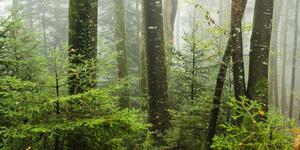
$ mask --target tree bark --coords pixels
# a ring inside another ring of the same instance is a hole
[[[232,47],[232,53],[233,71],[233,75],[234,87],[235,99],[240,100],[242,96],[245,96],[246,90],[245,79],[244,68],[243,49],[242,29],[242,16],[240,16],[242,9],[243,2],[240,0],[233,0],[232,5],[231,24]]]
[[[249,75],[247,97],[252,100],[257,100],[261,102],[264,106],[265,111],[267,111],[268,101],[268,68],[269,60],[270,42],[271,38],[272,28],[273,8],[274,0],[260,0],[255,2],[255,6],[253,24],[252,34],[250,46],[250,56]]]
[[[215,135],[217,127],[217,122],[220,109],[222,95],[227,71],[232,53],[232,45],[234,40],[234,36],[230,34],[225,51],[225,52],[223,56],[222,61],[217,78],[216,86],[215,88],[213,102],[213,107],[211,111],[210,118],[206,140],[206,149],[211,149],[210,146],[211,146],[213,142],[213,138]],[[235,12],[238,10],[240,12],[238,17],[230,18],[233,19],[238,19],[243,17],[247,1],[248,0],[243,0],[242,3],[233,3],[235,2],[239,2],[234,0],[232,2],[233,7],[232,8],[232,14],[236,14]],[[237,5],[240,4],[241,6]]]
[[[118,78],[119,80],[127,82],[128,74],[128,67],[127,50],[126,41],[127,43],[126,34],[125,23],[124,0],[113,0],[113,12],[114,18],[115,34],[114,32],[117,54],[117,58]],[[119,100],[121,109],[122,108],[126,108],[130,107],[129,93],[128,90],[128,83],[124,83],[124,87],[121,91],[119,95],[120,95],[120,100]]]
[[[283,31],[282,42],[283,42],[281,51],[282,55],[282,67],[281,76],[282,74],[281,81],[281,111],[284,115],[285,114],[286,108],[286,62],[287,44],[287,40],[288,28],[289,12],[289,8],[288,8],[290,0],[285,0],[285,12],[284,16],[285,18],[283,27]]]
[[[164,35],[164,31],[162,11],[162,0],[144,0],[144,5],[145,27],[145,40],[147,60],[148,78],[149,102],[148,100],[149,110],[148,112],[149,116],[149,122],[153,125],[150,129],[153,133],[153,138],[156,143],[160,145],[164,144],[162,137],[170,127],[170,115],[168,111],[169,105],[168,92],[167,75],[165,50]]]
[[[145,42],[145,33],[144,26],[145,28],[144,21],[144,15],[143,11],[140,13],[143,15],[138,15],[139,25],[139,45],[140,67],[139,65],[140,71],[140,96],[142,99],[143,100],[147,100],[148,96],[148,92],[147,71],[146,59]],[[143,0],[138,0],[142,10],[144,9],[143,6]],[[141,108],[144,109],[144,107]]]
[[[69,93],[74,94],[81,93],[93,88],[96,86],[96,70],[95,63],[97,56],[97,22],[98,0],[70,0],[69,5],[69,51],[68,50],[69,58],[69,75],[68,79]]]
[[[270,75],[269,76],[269,99],[274,101],[273,102],[274,106],[279,109],[279,104],[278,77],[278,48],[279,30],[279,25],[281,18],[281,13],[283,1],[281,0],[276,0],[276,2],[274,2],[274,12],[277,12],[275,13],[274,14],[272,35],[273,34],[271,41],[271,50],[272,52],[270,56],[270,68],[272,68],[269,72]]]
[[[289,117],[292,118],[293,118],[293,109],[295,93],[295,85],[296,69],[297,58],[298,42],[298,26],[299,26],[298,22],[299,10],[299,6],[300,0],[297,0],[296,4],[295,13],[295,27],[294,44],[293,56],[292,69],[292,77],[291,82],[290,99]]]

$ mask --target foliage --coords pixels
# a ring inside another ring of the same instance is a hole
[[[16,14],[12,13],[13,14],[5,18],[0,18],[0,76],[16,76],[24,80],[38,81],[39,79],[38,73],[42,71],[43,61],[44,61],[39,55],[41,54],[38,52],[39,48],[39,42],[35,36],[31,31],[24,27],[23,22],[23,17]]]
[[[217,149],[256,149],[260,150],[277,149],[291,149],[292,147],[293,140],[292,136],[288,130],[291,122],[282,115],[272,108],[268,112],[264,112],[262,104],[256,101],[251,101],[244,98],[241,102],[237,101],[233,99],[228,104],[237,115],[232,115],[233,122],[224,124],[221,126],[226,130],[226,134],[220,134],[215,137],[213,142],[212,148]],[[236,123],[237,118],[243,116],[243,122],[240,128]]]
[[[206,26],[207,22],[200,22],[198,19],[202,13],[196,6],[190,11],[190,15],[188,18],[190,29],[184,33],[183,39],[185,43],[182,47],[173,50],[171,67],[169,74],[170,95],[172,102],[171,114],[172,116],[172,128],[166,137],[168,142],[169,146],[175,149],[198,149],[203,146],[207,132],[209,118],[211,107],[211,102],[213,94],[212,89],[214,89],[219,60],[219,55],[221,48],[216,46],[214,42],[216,39],[220,38],[221,35],[219,27],[211,26]],[[220,113],[220,122],[226,121],[227,110]],[[222,111],[228,108],[222,106]],[[224,99],[227,99],[228,95],[224,95]],[[204,32],[206,36],[204,38],[203,34]]]
[[[144,122],[142,114],[136,110],[119,110],[116,105],[117,97],[111,96],[113,88],[105,89],[93,90],[83,94],[66,97],[59,99],[59,115],[55,106],[57,99],[52,100],[44,96],[37,85],[30,82],[23,81],[10,77],[3,77],[0,82],[1,94],[1,126],[0,138],[1,137],[0,147],[4,149],[24,149],[29,146],[35,149],[53,149],[58,141],[60,148],[71,148],[76,145],[77,147],[81,146],[90,149],[124,149],[127,147],[137,148],[142,146],[147,136],[147,126]],[[81,145],[74,143],[80,139]]]

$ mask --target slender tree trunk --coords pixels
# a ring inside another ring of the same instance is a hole
[[[43,48],[45,56],[45,57],[49,56],[47,54],[47,43],[46,28],[46,9],[45,11],[46,7],[45,0],[43,0],[42,3],[42,20],[43,34]]]
[[[148,104],[149,106],[149,122],[153,125],[150,129],[153,133],[153,138],[157,144],[161,145],[165,144],[161,136],[164,135],[170,126],[170,115],[168,111],[169,107],[168,91],[167,76],[166,61],[164,41],[164,30],[162,12],[162,0],[144,0],[144,5],[145,27],[145,40],[147,59],[148,78],[149,100]]]
[[[285,114],[286,108],[286,74],[286,64],[287,46],[287,40],[288,28],[289,12],[289,8],[288,8],[290,0],[285,0],[285,12],[284,16],[285,18],[283,27],[282,46],[283,46],[281,50],[282,52],[281,60],[282,60],[281,83],[281,111],[284,115]]]
[[[233,0],[232,3],[231,26],[232,46],[232,52],[233,72],[233,78],[234,84],[235,98],[240,101],[241,97],[241,96],[245,96],[246,91],[245,78],[244,69],[243,50],[242,30],[242,16],[240,16],[242,9],[242,3],[244,3],[240,0]]]
[[[198,8],[194,7],[193,17],[192,28],[192,44],[191,48],[192,56],[192,62],[191,79],[190,92],[191,90],[190,97],[193,102],[194,101],[195,93],[195,83],[196,67],[196,34],[198,26],[196,24],[196,9]]]
[[[168,40],[170,44],[173,44],[173,36],[175,20],[177,11],[178,4],[178,0],[164,0],[163,8],[164,20],[164,25],[166,40]]]
[[[174,36],[175,22],[177,13],[178,5],[178,0],[172,0],[172,6],[171,21],[171,25],[172,33]]]
[[[180,5],[180,3],[177,3],[177,7],[176,16],[180,16],[179,17],[177,17],[177,21],[175,18],[176,29],[175,29],[177,34],[175,39],[176,43],[176,48],[179,49],[180,49],[180,40],[181,38],[179,37],[180,35],[181,19],[180,14],[181,14]]]
[[[250,58],[249,75],[247,97],[252,100],[257,100],[264,104],[265,110],[267,112],[268,100],[268,67],[269,61],[270,43],[272,30],[272,26],[273,8],[274,0],[260,0],[255,2],[254,18],[253,22],[253,26],[250,49]]]
[[[125,20],[125,13],[124,0],[113,0],[113,8],[115,32],[115,36],[117,53],[117,58],[118,74],[118,78],[119,80],[127,82],[128,74],[128,67],[127,52],[127,48],[126,44],[127,40],[126,37]],[[120,107],[125,108],[126,108],[130,107],[129,94],[128,87],[128,83],[125,83],[123,88],[120,94]]]
[[[70,61],[68,82],[69,88],[69,93],[74,94],[81,93],[93,88],[96,86],[96,70],[95,63],[97,56],[97,22],[98,0],[70,0],[69,15],[69,61]]]
[[[140,27],[139,25],[139,47],[140,65],[140,97],[144,99],[142,100],[147,100],[148,96],[148,92],[147,73],[146,55],[145,46],[145,40],[144,19],[144,15],[143,11],[140,13],[143,15],[138,15]],[[143,10],[144,9],[143,6],[143,0],[139,0],[139,4],[141,8],[139,11]]]
[[[232,48],[233,36],[230,36],[228,40],[224,55],[223,56],[222,61],[217,78],[216,86],[215,88],[213,102],[213,107],[211,111],[210,118],[206,140],[206,148],[209,149],[210,149],[210,147],[213,142],[213,138],[215,135],[217,127],[217,122],[220,109],[222,93],[223,93],[223,89],[226,77],[227,70],[229,65],[230,59],[232,55]],[[232,10],[233,11],[232,14],[236,14],[234,12],[240,9],[240,16],[236,18],[236,17],[230,19],[236,19],[241,18],[243,17],[247,1],[248,0],[243,0],[241,5],[243,6],[236,8],[234,7],[236,7],[238,3],[231,4],[234,6]],[[236,2],[238,1],[234,1],[232,2]]]
[[[289,117],[292,118],[293,118],[293,109],[295,93],[295,85],[296,69],[297,58],[298,42],[298,26],[299,26],[298,22],[299,10],[299,6],[300,0],[297,0],[296,4],[295,13],[295,27],[294,44],[293,56],[292,69],[292,77],[291,82],[290,99]]]
[[[60,93],[59,77],[57,65],[57,61],[55,59],[55,69],[54,67],[55,71],[55,86],[56,96],[56,100],[55,104],[56,104],[55,108],[56,110],[56,114],[59,115],[60,113],[60,105],[59,101]],[[55,136],[55,150],[59,150],[61,149],[60,144],[59,136],[57,136],[59,135]]]
[[[272,36],[273,34],[271,41],[271,51],[272,51],[270,55],[270,68],[272,68],[269,72],[269,87],[270,87],[268,91],[269,91],[269,100],[273,100],[273,105],[277,108],[279,109],[279,104],[278,77],[278,49],[279,25],[281,17],[281,13],[283,1],[281,0],[276,0],[274,3],[274,14]]]
[[[177,8],[177,1],[179,0],[163,0],[163,10],[164,28],[164,36],[165,42],[166,56],[167,72],[170,72],[171,67],[172,55],[172,51],[174,48],[174,44],[173,40],[174,36],[174,25],[176,16]]]

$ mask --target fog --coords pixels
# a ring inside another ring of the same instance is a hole
[[[6,81],[21,87],[24,80],[24,87],[32,84],[42,89],[41,95],[46,95],[45,104],[55,104],[56,111],[40,110],[42,105],[37,107],[38,113],[49,111],[49,116],[55,114],[64,117],[70,115],[66,122],[83,119],[95,119],[94,113],[101,116],[104,110],[115,116],[124,115],[129,126],[147,130],[130,137],[131,142],[114,139],[104,144],[119,143],[129,150],[134,142],[140,142],[139,148],[149,148],[150,143],[154,141],[165,146],[166,149],[192,149],[196,147],[206,148],[212,145],[222,149],[222,141],[235,133],[253,134],[256,128],[265,128],[256,122],[270,124],[269,116],[284,129],[298,128],[300,124],[300,69],[299,13],[299,0],[260,0],[233,0],[95,0],[88,2],[81,0],[15,0],[0,0],[0,77],[6,82],[0,88],[7,87]],[[70,142],[70,138],[64,136],[69,134],[79,140],[77,133],[85,130],[78,130],[55,137],[57,129],[53,129],[51,135],[53,145]],[[103,104],[103,110],[99,103],[94,103],[93,90],[102,90],[100,99],[110,99],[116,101]],[[12,129],[14,124],[35,124],[28,120],[36,116],[30,115],[19,123],[11,123],[7,129]],[[243,131],[248,129],[249,117],[255,123],[249,132]],[[13,108],[4,111],[18,111],[17,107],[20,103],[12,101],[16,104],[11,104]],[[68,99],[76,99],[77,94],[84,97],[75,102],[69,102]],[[142,141],[150,135],[154,135],[153,141]],[[241,148],[250,148],[240,140]],[[273,125],[270,129],[270,142],[272,138]],[[90,142],[101,138],[96,137],[86,141]],[[131,126],[132,122],[141,122],[140,126],[135,124]],[[86,115],[81,107],[90,112]],[[20,147],[29,150],[28,145]],[[0,92],[0,100],[5,96]],[[282,116],[277,121],[275,115]],[[243,4],[248,1],[244,11]],[[91,128],[95,124],[88,122]],[[45,99],[39,97],[40,102]],[[159,134],[164,135],[161,140]],[[273,12],[268,7],[273,7]],[[131,117],[139,119],[127,119]],[[2,113],[0,110],[0,121]]]

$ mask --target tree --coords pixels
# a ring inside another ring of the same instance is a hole
[[[165,46],[167,57],[167,65],[168,73],[170,70],[171,62],[172,58],[171,55],[172,51],[174,48],[173,42],[174,34],[174,26],[177,10],[178,0],[164,0],[163,3],[163,9],[164,27],[164,32]]]
[[[281,111],[284,115],[285,114],[286,108],[286,62],[287,48],[287,38],[288,30],[289,10],[288,6],[290,1],[288,0],[286,0],[285,3],[285,8],[284,19],[283,28],[282,45],[281,51],[282,55],[281,57],[282,61],[281,80]]]
[[[128,76],[128,67],[127,52],[126,37],[125,20],[124,22],[125,17],[124,12],[124,0],[114,0],[113,3],[113,7],[114,21],[115,31],[114,36],[116,45],[117,55],[118,80],[119,78],[119,80],[126,81],[126,80]],[[124,108],[129,107],[130,105],[129,99],[128,84],[126,83],[123,85],[125,86],[122,90],[120,94],[120,106]]]
[[[152,125],[150,130],[153,131],[153,138],[157,144],[163,144],[163,141],[161,135],[164,135],[170,126],[170,115],[168,111],[169,106],[168,91],[166,62],[164,42],[164,33],[162,11],[162,0],[144,0],[144,4],[145,34],[145,40],[147,60],[148,78],[149,102],[148,100],[149,110],[149,121]]]
[[[164,22],[165,30],[165,34],[167,34],[167,38],[168,36],[170,40],[174,40],[173,39],[174,26],[176,17],[178,2],[178,0],[165,0],[163,5],[164,15]]]
[[[271,44],[271,50],[272,52],[270,56],[270,68],[269,87],[269,99],[272,100],[275,107],[279,108],[279,100],[278,81],[278,50],[279,52],[278,45],[278,41],[280,33],[279,30],[279,25],[281,18],[281,13],[283,1],[279,0],[276,0],[274,3],[274,11],[275,13],[274,13],[273,26]]]
[[[260,0],[255,2],[253,25],[251,41],[250,46],[251,50],[250,51],[250,57],[249,74],[247,97],[252,100],[257,100],[261,102],[265,105],[265,110],[267,110],[268,102],[268,70],[269,58],[270,44],[272,28],[273,8],[274,0]]]
[[[291,119],[293,116],[293,109],[295,93],[295,86],[296,70],[297,55],[298,45],[298,29],[299,23],[298,25],[299,9],[300,4],[299,6],[300,1],[298,0],[297,0],[296,4],[295,13],[295,27],[294,44],[293,56],[292,67],[292,77],[291,82],[290,99],[289,116]]]
[[[230,58],[232,55],[233,45],[233,41],[240,41],[235,39],[233,38],[241,37],[237,36],[233,36],[233,34],[237,32],[235,28],[234,27],[235,25],[239,25],[241,21],[244,14],[245,9],[247,1],[247,0],[240,1],[238,0],[234,0],[232,1],[231,24],[232,22],[231,27],[230,34],[225,51],[224,55],[223,55],[221,64],[217,78],[213,101],[213,107],[211,111],[210,118],[206,140],[206,148],[209,149],[213,141],[213,137],[216,135],[217,122],[220,109],[221,99],[223,91],[224,83],[225,83],[226,75],[230,60]],[[238,44],[234,46],[238,47]]]
[[[96,59],[97,51],[97,22],[98,0],[70,0],[69,7],[69,61],[70,61],[68,82],[69,88],[69,93],[72,94],[81,93],[95,87],[96,79],[96,75],[94,63]]]
[[[234,10],[232,10],[232,18],[238,18],[236,19],[231,19],[231,26],[232,46],[231,44],[232,52],[233,72],[234,89],[235,97],[237,100],[241,100],[241,96],[245,96],[246,91],[245,78],[244,69],[243,50],[242,28],[242,16],[240,16],[242,9],[243,2],[241,0],[237,0],[232,2],[232,3]]]
[[[144,15],[143,11],[141,12],[143,14],[139,15],[140,13],[138,13],[137,19],[139,23],[138,22],[138,26],[139,48],[139,68],[140,86],[140,97],[146,100],[148,96],[148,91],[147,72],[146,59],[145,42],[145,30],[142,28],[145,26],[144,23]],[[138,6],[138,10],[140,11],[140,9],[139,8],[144,9],[143,6],[143,0],[137,0]]]

